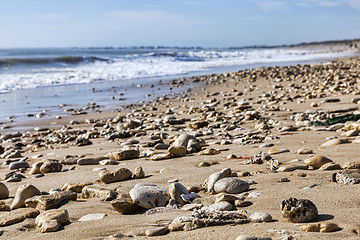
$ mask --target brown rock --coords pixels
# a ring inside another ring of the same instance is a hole
[[[36,217],[35,222],[40,231],[44,233],[45,232],[53,232],[59,230],[61,226],[66,224],[70,222],[69,214],[68,214],[67,210],[63,209],[51,209],[53,210],[49,210],[42,213]]]
[[[108,201],[113,199],[116,198],[117,194],[115,191],[111,190],[101,187],[95,185],[91,185],[89,186],[85,186],[82,191],[82,197],[85,198],[98,198],[101,200],[103,200]]]
[[[347,143],[349,142],[345,139],[333,139],[331,140],[330,140],[326,142],[321,145],[322,147],[333,146],[342,144]]]
[[[0,213],[0,226],[6,226],[21,222],[27,218],[35,218],[38,214],[39,216],[39,211],[35,209],[23,208],[19,208],[21,209],[17,209],[10,212],[6,212]]]
[[[283,153],[288,152],[290,151],[287,149],[277,149],[271,148],[273,149],[269,149],[268,152],[269,155],[274,155]]]
[[[47,195],[35,196],[28,199],[25,202],[26,207],[30,207],[35,208],[41,212],[54,208],[57,208],[63,204],[67,201],[72,200],[72,201],[76,201],[77,197],[76,193],[72,191],[62,191],[60,192],[56,192],[52,194]]]
[[[116,152],[112,152],[107,154],[106,157],[111,158],[109,159],[122,160],[126,160],[133,159],[139,157],[140,153],[139,149],[133,148],[131,149],[127,149]]]
[[[7,187],[4,183],[0,182],[0,199],[7,199],[9,196],[9,191]]]
[[[318,211],[314,203],[313,204],[310,200],[304,199],[288,198],[290,199],[284,200],[282,201],[281,206],[282,216],[287,219],[291,222],[297,223],[304,222],[310,222],[316,219],[318,215]]]
[[[132,178],[137,179],[144,178],[145,176],[145,172],[144,172],[142,167],[137,167],[135,170],[133,175]]]
[[[24,207],[25,205],[25,200],[32,197],[37,195],[41,195],[41,193],[35,186],[25,184],[27,185],[23,185],[19,186],[15,195],[14,201],[12,203],[10,208],[12,209],[12,210],[17,208]]]
[[[64,191],[72,191],[77,193],[81,193],[83,188],[86,186],[94,184],[90,182],[85,182],[87,183],[77,184],[66,183],[61,190]]]
[[[300,154],[312,154],[313,152],[313,150],[304,148],[299,148],[301,149],[298,149],[297,153]]]
[[[99,174],[100,181],[106,184],[116,182],[123,181],[131,179],[132,175],[132,173],[129,169],[125,168],[120,168],[112,172],[105,170],[101,171]]]
[[[59,161],[55,160],[48,160],[41,165],[40,170],[41,173],[46,173],[57,172],[61,172],[62,168],[62,164]]]
[[[341,166],[337,163],[330,162],[328,163],[327,163],[323,165],[318,169],[320,170],[340,170],[341,168]]]
[[[343,169],[360,169],[360,162],[348,162],[350,163],[346,163],[343,165]]]
[[[198,155],[215,155],[220,153],[221,152],[215,149],[209,148],[208,148],[206,149],[205,149],[199,152]]]
[[[186,148],[182,146],[170,146],[168,149],[169,154],[171,154],[171,156],[176,157],[181,157],[186,155]]]
[[[33,175],[35,174],[39,174],[40,172],[40,167],[42,166],[43,162],[38,162],[33,164],[31,170],[30,168],[29,174]]]
[[[321,167],[322,166],[327,163],[331,162],[333,161],[328,158],[323,156],[314,156],[309,158],[305,160],[304,159],[304,163],[309,166],[311,166],[315,169],[317,169]]]
[[[140,206],[136,204],[131,201],[116,200],[112,200],[114,201],[111,201],[111,204],[115,210],[123,214],[131,214],[135,212],[139,207]]]

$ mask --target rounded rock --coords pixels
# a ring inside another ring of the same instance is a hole
[[[9,196],[9,191],[7,187],[4,183],[0,182],[0,199],[7,199]]]
[[[333,161],[326,157],[322,156],[315,156],[308,158],[304,160],[304,163],[309,166],[311,166],[315,169],[317,169],[326,164],[326,163],[333,162]]]
[[[270,222],[272,221],[272,217],[269,213],[263,212],[256,212],[251,215],[250,215],[249,219],[253,222]]]
[[[135,203],[144,208],[148,209],[156,207],[162,207],[166,206],[167,202],[169,199],[169,193],[167,189],[150,183],[137,183],[130,191],[130,196],[134,203]]]
[[[218,193],[224,192],[226,193],[237,194],[248,190],[249,188],[249,183],[245,181],[239,179],[237,178],[227,177],[219,180],[214,184],[214,191]]]
[[[41,195],[41,193],[35,186],[26,184],[24,185],[19,186],[15,195],[15,197],[10,207],[11,209],[11,210],[26,206],[25,205],[25,200],[32,197],[37,195]]]
[[[169,186],[169,192],[171,199],[172,199],[177,203],[181,205],[181,206],[185,204],[185,202],[182,198],[181,195],[184,194],[189,194],[189,193],[185,186],[184,187],[181,183],[175,182]]]
[[[57,172],[61,172],[62,168],[62,164],[56,160],[49,160],[47,161],[46,161],[41,165],[40,170],[41,173],[46,173]]]

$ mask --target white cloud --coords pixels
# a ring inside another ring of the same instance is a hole
[[[344,0],[346,3],[352,7],[360,10],[360,1],[358,0]]]

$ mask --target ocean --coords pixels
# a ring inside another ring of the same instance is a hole
[[[127,104],[150,100],[162,95],[185,90],[186,87],[175,89],[160,84],[170,80],[189,76],[234,71],[256,67],[315,62],[337,57],[352,56],[353,52],[328,52],[287,48],[213,48],[149,47],[109,48],[62,48],[0,49],[0,123],[6,124],[10,118],[14,121],[25,121],[34,120],[34,114],[43,112],[44,117],[65,114],[58,106],[63,103],[72,107],[82,107],[91,102],[102,105],[104,110]]]

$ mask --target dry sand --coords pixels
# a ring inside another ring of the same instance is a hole
[[[110,141],[103,137],[90,139],[94,144],[80,147],[67,144],[47,144],[51,147],[39,147],[32,151],[27,137],[20,137],[19,142],[24,141],[29,145],[22,148],[22,155],[27,157],[30,164],[47,159],[63,160],[66,155],[83,155],[91,157],[98,157],[121,148],[119,144],[136,138],[141,143],[152,141],[148,139],[151,132],[164,132],[172,136],[183,132],[194,133],[199,131],[188,129],[187,124],[198,119],[207,120],[210,124],[227,122],[235,124],[237,129],[227,131],[220,128],[213,128],[214,134],[198,137],[205,139],[210,148],[225,150],[216,155],[200,156],[196,153],[188,154],[184,157],[155,161],[142,155],[138,158],[119,162],[120,165],[106,165],[106,169],[113,170],[123,167],[133,170],[141,165],[148,177],[101,185],[107,188],[114,189],[121,194],[126,193],[137,183],[142,182],[152,183],[168,188],[170,179],[176,179],[185,186],[200,186],[209,175],[224,168],[231,168],[233,172],[249,171],[252,175],[240,179],[255,182],[247,193],[259,192],[259,196],[255,198],[246,198],[252,205],[241,209],[245,211],[247,216],[258,211],[270,213],[274,221],[266,223],[250,223],[239,225],[212,226],[188,231],[171,232],[167,235],[154,237],[154,239],[235,239],[242,234],[271,237],[273,239],[360,239],[352,230],[360,221],[358,216],[360,203],[359,194],[359,185],[347,185],[331,182],[331,176],[339,170],[326,171],[316,170],[297,170],[293,172],[276,172],[270,170],[268,164],[241,164],[246,160],[240,159],[227,159],[228,154],[234,154],[238,157],[250,157],[262,151],[267,152],[270,148],[259,148],[260,143],[242,145],[238,144],[220,145],[219,143],[227,137],[254,130],[254,126],[260,121],[265,122],[271,127],[267,135],[275,138],[264,142],[273,143],[276,149],[286,149],[290,151],[272,156],[283,165],[294,159],[305,160],[309,155],[297,155],[298,148],[307,148],[313,150],[314,155],[324,155],[342,166],[349,162],[359,161],[359,143],[350,143],[326,147],[321,147],[328,137],[346,138],[341,136],[342,131],[316,131],[312,129],[287,132],[279,132],[282,126],[295,126],[295,122],[289,117],[311,110],[331,110],[358,107],[352,101],[360,92],[360,58],[335,60],[334,64],[327,63],[306,67],[306,71],[296,72],[296,67],[267,68],[261,71],[242,71],[238,73],[203,77],[203,81],[208,82],[205,88],[194,91],[178,98],[159,101],[122,112],[71,117],[78,119],[97,119],[105,121],[118,115],[125,116],[130,113],[129,119],[141,118],[146,120],[143,125],[152,125],[155,119],[164,117],[167,110],[171,108],[177,119],[185,118],[191,120],[183,125],[165,126],[160,129],[146,131],[147,135]],[[83,199],[79,193],[77,201],[72,201],[60,207],[68,210],[72,222],[59,231],[50,233],[40,233],[34,225],[34,219],[27,219],[23,222],[0,228],[3,232],[1,239],[107,239],[110,235],[118,233],[134,236],[125,239],[145,239],[144,232],[158,224],[168,223],[178,216],[189,215],[190,211],[176,210],[146,216],[143,211],[128,215],[123,215],[114,210],[109,201],[101,201],[97,199]],[[316,222],[335,222],[342,230],[330,233],[317,233],[300,231],[299,227],[304,224],[293,223],[282,217],[280,207],[281,201],[290,197],[309,199],[318,207],[319,215]],[[75,170],[64,172],[46,174],[40,178],[31,178],[27,170],[21,182],[4,182],[10,191],[10,197],[14,196],[18,187],[23,184],[32,184],[45,193],[51,189],[60,188],[66,183],[78,183],[91,182],[100,184],[98,174],[92,170],[98,166],[83,166],[75,165]],[[249,102],[253,110],[257,110],[262,119],[240,121],[245,111],[240,111],[237,117],[230,116],[239,101]],[[218,119],[205,116],[211,112],[188,113],[190,107],[202,108],[208,100],[216,99],[215,110],[225,115],[218,114]],[[77,220],[88,213],[107,213],[105,219],[83,222]],[[203,161],[216,161],[220,163],[207,167],[196,167]],[[0,165],[0,178],[10,171],[8,165]],[[92,124],[70,125],[74,129],[91,129]],[[3,141],[0,145],[4,147],[12,145],[17,141]],[[341,102],[327,103],[323,99],[338,98]],[[204,198],[210,198],[210,194],[202,191],[198,194]],[[284,177],[288,178],[290,182],[279,182]],[[311,102],[318,103],[319,107],[312,107]],[[67,123],[72,118],[61,120]],[[64,170],[72,165],[63,165]],[[228,107],[224,106],[225,102],[230,102]],[[33,156],[42,154],[35,160]],[[148,149],[140,146],[141,151]],[[0,159],[1,164],[7,159]],[[303,189],[314,184],[312,188]],[[98,126],[99,131],[105,130]],[[152,105],[158,109],[151,109]],[[206,127],[199,130],[206,131]],[[112,126],[116,128],[116,122]]]

